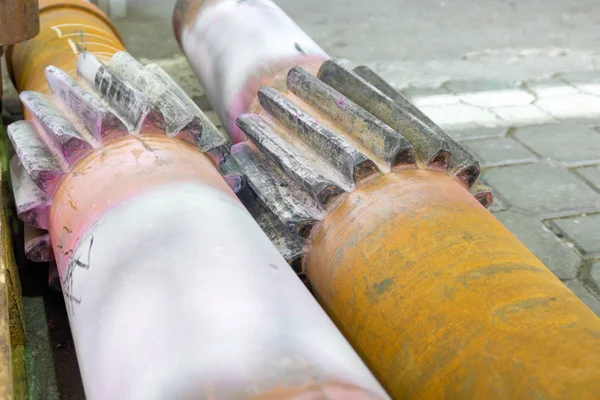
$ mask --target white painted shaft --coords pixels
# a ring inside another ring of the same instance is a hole
[[[65,274],[61,277],[87,399],[120,399],[136,400],[205,398],[226,399],[244,399],[263,394],[277,386],[294,385],[301,386],[309,382],[340,382],[374,394],[360,399],[388,398],[376,380],[245,209],[231,197],[208,186],[174,183],[151,190],[114,208],[98,220],[81,239]]]
[[[192,67],[206,91],[210,102],[226,125],[234,143],[238,141],[238,133],[234,124],[241,111],[244,94],[243,91],[249,80],[259,78],[260,71],[265,69],[275,71],[277,64],[298,60],[324,60],[330,57],[271,0],[208,0],[202,5],[195,16],[185,16],[193,22],[181,25],[179,34],[180,44]],[[193,2],[193,0],[179,0]]]

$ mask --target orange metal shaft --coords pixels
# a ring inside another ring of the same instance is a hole
[[[44,92],[48,90],[44,71],[47,66],[53,65],[69,73],[75,71],[77,60],[77,55],[85,51],[90,52],[102,60],[108,59],[117,52],[125,50],[118,33],[109,20],[97,7],[90,3],[79,0],[40,0],[40,33],[35,39],[9,47],[7,54],[7,65],[16,87],[19,91],[30,90]]]
[[[318,299],[393,397],[398,399],[423,398],[517,399],[522,398],[565,399],[596,399],[600,390],[600,320],[503,226],[454,180],[438,172],[410,170],[379,177],[348,196],[324,223],[315,240],[307,260],[309,280]]]

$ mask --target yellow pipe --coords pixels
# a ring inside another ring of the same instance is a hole
[[[18,91],[31,90],[42,92],[46,92],[48,87],[45,77],[45,68],[49,65],[53,65],[68,73],[72,73],[76,69],[77,55],[83,51],[88,51],[102,60],[106,60],[116,53],[125,49],[115,28],[101,10],[92,4],[81,0],[40,0],[40,32],[36,37],[26,42],[9,47],[7,54],[7,64],[12,78]]]
[[[323,223],[307,259],[307,273],[316,297],[392,396],[398,399],[422,398],[499,399],[535,398],[554,399],[597,399],[600,392],[600,320],[503,226],[454,180],[440,173],[420,170],[408,170],[379,177],[349,195]]]

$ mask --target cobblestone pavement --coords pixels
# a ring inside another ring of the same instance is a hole
[[[581,73],[558,74],[554,78],[513,84],[481,81],[447,82],[435,88],[409,88],[402,91],[436,122],[447,129],[452,136],[476,155],[482,165],[483,175],[495,191],[495,202],[491,209],[495,216],[596,313],[600,316],[600,72],[588,71]]]

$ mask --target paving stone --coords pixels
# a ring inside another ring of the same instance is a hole
[[[508,205],[506,202],[497,191],[493,188],[494,192],[493,193],[493,203],[488,209],[490,212],[495,213],[506,210],[510,207]]]
[[[500,121],[495,115],[488,111],[479,107],[462,104],[450,104],[452,105],[434,106],[424,106],[419,108],[436,123],[442,127],[478,124],[494,124]]]
[[[535,82],[527,84],[528,89],[535,94],[538,98],[555,97],[577,94],[578,90],[574,87],[568,84],[563,84],[555,80],[544,82]]]
[[[579,93],[579,94],[539,99],[535,104],[543,110],[558,118],[563,118],[589,116],[595,116],[600,115],[600,97],[592,95]]]
[[[583,83],[589,83],[591,82],[596,83],[600,83],[600,71],[596,70],[591,71],[580,71],[565,73],[560,75],[559,78],[570,83],[576,83],[574,84]]]
[[[446,82],[443,86],[449,90],[454,93],[460,93],[473,92],[486,91],[507,89],[511,89],[519,87],[519,84],[514,82],[496,81],[478,80],[466,81],[458,80],[456,81],[452,81]]]
[[[462,144],[469,148],[472,152],[480,161],[482,167],[488,167],[512,164],[519,164],[538,161],[537,157],[534,155],[522,145],[511,138],[500,138],[496,139],[476,140],[462,142]]]
[[[577,280],[570,280],[563,283],[585,304],[592,310],[595,314],[600,316],[600,300],[595,296],[581,283]]]
[[[565,123],[559,123],[555,124],[550,124],[522,127],[517,129],[514,135],[519,141],[527,146],[541,156],[568,166],[573,166],[600,162],[600,133],[575,124]]]
[[[597,166],[593,166],[580,168],[576,171],[585,178],[589,182],[598,190],[600,190],[600,166],[596,165]]]
[[[583,215],[574,217],[551,220],[551,223],[558,227],[571,240],[582,250],[584,256],[600,254],[600,214],[593,214],[591,215]]]
[[[495,213],[494,216],[501,222],[537,257],[560,279],[574,279],[577,275],[578,268],[581,262],[581,258],[573,247],[568,244],[563,242],[539,220],[533,217],[526,216],[509,211]]]
[[[583,92],[595,95],[597,96],[600,95],[600,83],[589,84],[588,82],[588,84],[584,84],[576,85],[576,88]]]
[[[419,88],[410,87],[402,90],[401,92],[404,96],[412,100],[416,98],[427,97],[437,95],[450,94],[450,91],[443,87],[439,87]]]
[[[539,123],[546,122],[553,119],[551,115],[532,104],[526,104],[528,105],[514,106],[493,107],[490,110],[504,120],[514,125],[520,125],[532,123]]]
[[[439,95],[422,97],[418,97],[413,99],[413,103],[418,107],[429,106],[441,106],[461,103],[459,99],[456,95],[452,94],[442,94],[444,95]]]
[[[590,267],[588,279],[587,278],[588,287],[592,290],[598,295],[600,296],[600,262],[594,262],[596,263],[592,263]]]
[[[491,186],[498,190],[512,206],[550,216],[572,211],[587,212],[600,209],[600,195],[593,190],[573,175],[563,168],[538,163],[525,165],[493,168],[486,171],[485,175]]]
[[[532,103],[535,99],[533,95],[522,89],[509,89],[507,90],[496,90],[481,92],[474,92],[459,94],[458,97],[462,102],[473,105],[486,108],[493,107],[524,105]]]
[[[507,127],[477,127],[475,128],[465,128],[459,129],[455,128],[447,130],[447,133],[453,138],[459,141],[473,139],[482,139],[489,138],[502,137],[506,136],[509,128]]]

